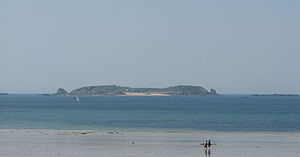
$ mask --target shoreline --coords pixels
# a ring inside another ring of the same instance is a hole
[[[101,130],[89,129],[43,129],[0,129],[0,133],[3,132],[66,132],[70,133],[74,132],[79,133],[109,133],[113,132],[124,133],[158,133],[156,134],[163,133],[168,133],[173,134],[171,133],[177,134],[175,133],[182,134],[231,134],[235,135],[233,134],[258,135],[262,134],[271,135],[296,135],[300,137],[300,132],[279,132],[259,131],[211,131],[195,131],[179,130],[175,131],[171,130],[132,130],[112,129],[105,129]]]
[[[183,157],[197,157],[201,156],[208,157],[203,148],[200,144],[206,139],[212,140],[212,142],[218,144],[211,147],[210,152],[212,157],[222,157],[226,156],[237,157],[243,156],[244,157],[270,157],[295,156],[300,153],[300,133],[273,133],[233,132],[210,132],[206,131],[188,132],[176,131],[178,132],[158,131],[129,131],[107,130],[65,130],[43,129],[0,129],[0,156],[3,157],[42,157],[82,157],[80,156],[93,157],[105,156],[112,157]]]

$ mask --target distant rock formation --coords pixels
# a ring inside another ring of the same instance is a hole
[[[65,89],[61,88],[59,88],[55,94],[58,95],[67,95],[68,93]]]
[[[215,89],[210,89],[210,94],[215,95],[217,95],[217,93]]]

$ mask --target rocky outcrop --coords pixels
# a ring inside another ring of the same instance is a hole
[[[61,88],[59,88],[55,94],[58,95],[67,95],[68,93],[65,89]]]
[[[210,89],[210,94],[213,95],[217,95],[217,93],[215,89]]]

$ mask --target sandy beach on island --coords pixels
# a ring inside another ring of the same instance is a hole
[[[150,93],[135,92],[126,92],[122,95],[119,96],[171,96],[169,94],[159,93],[150,92]]]
[[[250,133],[228,132],[169,132],[157,131],[151,132],[107,131],[85,130],[0,130],[0,157],[77,157],[142,157],[197,157],[206,156],[203,147],[199,145],[206,139],[210,139],[218,145],[211,147],[211,157],[254,157],[279,157],[286,156],[295,157],[300,156],[300,133]]]

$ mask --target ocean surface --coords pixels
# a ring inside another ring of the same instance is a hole
[[[197,131],[239,131],[246,132],[251,131],[274,132],[300,132],[300,96],[267,96],[233,95],[209,96],[204,97],[188,96],[169,97],[157,96],[90,96],[80,97],[80,101],[76,102],[75,98],[71,96],[52,96],[30,95],[14,95],[0,95],[0,129],[88,129],[105,130],[110,129],[135,131],[134,130]]]

